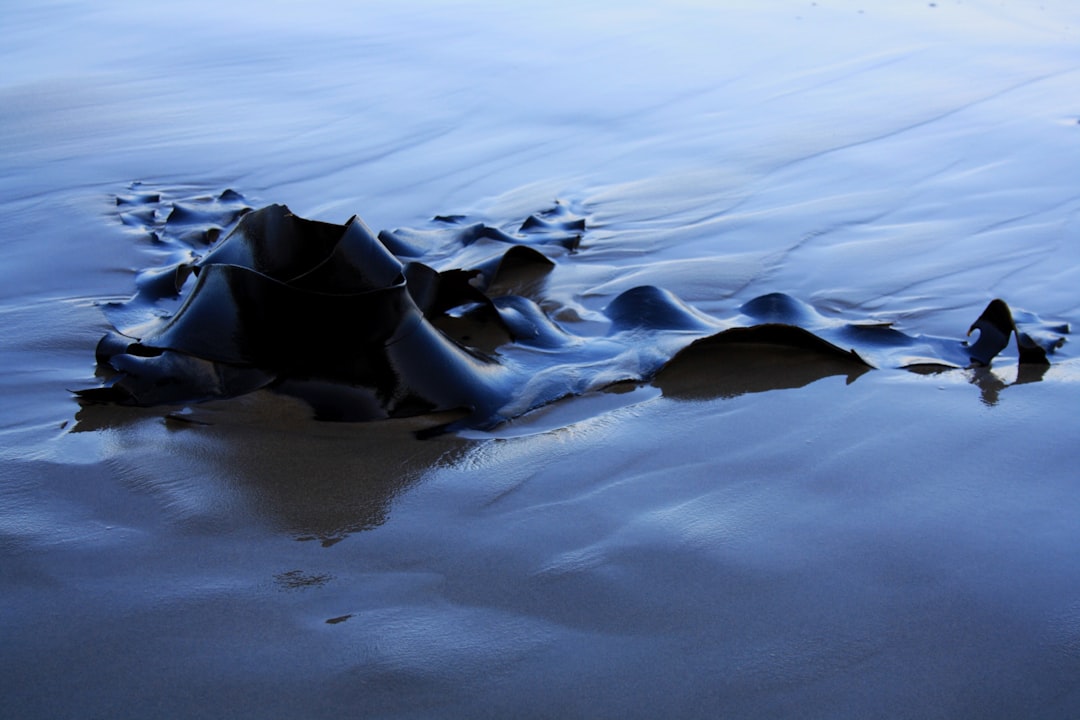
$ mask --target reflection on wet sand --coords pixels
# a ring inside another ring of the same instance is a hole
[[[989,366],[974,366],[963,370],[970,383],[979,389],[981,401],[988,406],[996,406],[1000,400],[1000,395],[1005,389],[1026,384],[1041,382],[1049,369],[1050,365],[1039,363],[1021,363],[1016,366],[1016,378],[1010,382],[997,370]],[[944,368],[936,366],[916,366],[908,369],[919,374],[929,375],[956,372],[954,368]]]
[[[239,402],[207,404],[164,416],[146,410],[93,405],[80,409],[72,432],[99,431],[111,434],[113,443],[131,451],[116,448],[110,461],[127,483],[153,492],[167,488],[172,495],[188,496],[166,504],[216,505],[221,494],[239,493],[228,521],[240,526],[247,518],[258,524],[265,522],[299,540],[313,540],[329,547],[350,534],[377,527],[386,521],[392,501],[432,468],[455,460],[471,443],[447,434],[424,440],[416,439],[417,432],[450,418],[440,416],[360,424],[315,422],[298,402],[268,393],[256,393]],[[154,454],[137,452],[137,446],[153,443]]]
[[[1001,393],[1008,387],[1042,381],[1049,366],[1045,365],[1038,365],[1022,364],[1018,366],[1016,380],[1012,382],[1007,381],[988,367],[974,367],[969,370],[971,383],[979,388],[981,400],[986,406],[993,406],[999,403]]]
[[[476,443],[452,434],[427,432],[462,416],[449,413],[357,424],[314,421],[306,404],[265,390],[237,399],[170,409],[88,405],[80,408],[70,432],[101,432],[111,437],[110,465],[128,485],[168,495],[167,506],[194,507],[193,515],[214,513],[218,503],[230,505],[223,522],[265,524],[298,540],[315,541],[328,548],[352,534],[378,527],[387,521],[393,501],[433,469],[457,464]],[[799,388],[829,377],[843,377],[848,385],[872,369],[854,354],[841,352],[808,333],[794,338],[789,328],[772,329],[762,326],[706,337],[679,351],[649,383],[672,401],[701,401],[730,398],[745,394]],[[959,369],[926,366],[909,368],[918,374],[962,374],[980,389],[983,402],[992,406],[1006,387],[1041,381],[1049,365],[1020,365],[1011,383],[989,367]],[[625,395],[627,405],[651,397],[640,383],[626,383],[607,388]],[[597,406],[586,399],[559,402],[574,423],[574,402],[594,414]],[[284,575],[275,582],[286,588],[300,587],[300,578]],[[231,504],[219,499],[224,495],[237,495]],[[153,455],[138,449],[153,444]]]

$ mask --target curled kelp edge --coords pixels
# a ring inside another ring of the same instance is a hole
[[[1007,303],[994,299],[969,329],[976,342],[904,334],[888,324],[849,322],[826,317],[808,304],[781,293],[766,294],[741,305],[736,316],[723,320],[704,314],[664,289],[638,286],[615,297],[602,312],[609,323],[604,334],[579,335],[541,309],[547,277],[560,257],[569,262],[581,249],[586,222],[563,205],[531,216],[511,231],[468,222],[464,216],[439,216],[428,230],[373,233],[356,215],[342,225],[300,218],[282,204],[252,210],[238,192],[173,203],[166,211],[161,193],[136,193],[118,200],[126,226],[139,230],[174,263],[139,274],[132,299],[105,307],[115,327],[98,345],[97,361],[111,376],[102,387],[75,391],[81,402],[149,406],[228,398],[265,388],[304,399],[321,419],[366,420],[455,410],[464,416],[455,427],[491,427],[562,398],[627,383],[651,383],[673,398],[720,397],[802,385],[840,373],[851,382],[872,367],[903,367],[918,372],[987,365],[1015,336],[1022,366],[1040,366],[1063,341],[1067,326],[1048,326],[1026,312],[1021,332]]]
[[[491,295],[538,283],[555,264],[532,246],[555,245],[570,252],[579,245],[584,219],[532,218],[520,226],[528,245],[513,243],[518,236],[474,223],[454,232],[454,241],[463,248],[491,241],[502,244],[499,251],[474,268],[437,271],[420,261],[428,256],[414,251],[412,259],[398,259],[356,216],[343,226],[300,218],[279,204],[252,211],[217,205],[242,199],[237,192],[208,199],[201,214],[177,203],[169,213],[144,208],[126,213],[151,225],[166,217],[146,234],[154,243],[171,244],[179,260],[155,273],[153,282],[138,283],[135,297],[106,307],[115,328],[98,343],[97,360],[117,373],[105,386],[76,392],[82,401],[147,406],[227,397],[266,387],[306,398],[329,419],[375,419],[466,407],[478,418],[494,418],[511,391],[507,370],[481,348],[472,347],[435,327],[433,320],[447,327],[464,318],[498,329],[490,350],[516,339],[539,347],[558,331],[543,324],[543,313],[523,297],[501,295],[497,306]],[[180,221],[226,222],[240,218],[231,234],[197,257],[186,236],[170,232]],[[161,202],[157,193],[119,199],[121,205]],[[180,305],[169,306],[186,286]]]

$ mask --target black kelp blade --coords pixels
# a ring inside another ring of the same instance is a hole
[[[766,294],[744,303],[730,319],[708,316],[662,288],[641,285],[620,294],[586,323],[545,294],[557,262],[580,249],[586,222],[561,203],[505,230],[460,216],[440,216],[429,229],[373,233],[356,215],[343,225],[299,218],[281,204],[250,211],[237,192],[167,204],[166,193],[140,191],[117,201],[130,228],[142,227],[166,263],[139,275],[135,297],[107,308],[117,328],[98,343],[97,360],[113,374],[104,386],[76,392],[83,402],[154,406],[230,397],[265,388],[304,399],[321,419],[364,420],[448,411],[460,426],[487,428],[559,399],[623,383],[653,383],[671,398],[723,397],[802,385],[837,374],[851,382],[872,367],[953,368],[988,365],[1016,334],[1022,367],[1042,367],[1068,330],[1021,313],[1022,332],[1005,302],[995,299],[971,327],[976,342],[907,334],[886,323],[852,321],[826,316],[808,304],[781,293]],[[199,244],[212,235],[219,238],[207,250]],[[572,318],[565,327],[552,317]]]
[[[611,319],[613,330],[620,331],[635,329],[653,329],[703,331],[715,329],[717,323],[683,302],[671,292],[652,286],[639,286],[623,292],[610,303],[604,312]]]
[[[196,267],[216,265],[233,265],[245,267],[277,280],[285,282],[311,271],[333,253],[344,233],[343,226],[300,218],[283,205],[271,205],[246,215],[231,233],[197,262]]]
[[[83,402],[139,406],[150,406],[207,400],[242,395],[270,385],[275,379],[274,375],[256,367],[237,367],[171,351],[164,351],[151,356],[123,354],[113,356],[109,362],[119,374],[103,387],[80,390],[75,393]]]
[[[331,294],[353,294],[366,292],[402,283],[403,264],[381,244],[362,220],[357,216],[353,216],[340,234],[330,253],[309,270],[294,277],[289,283],[296,288]]]
[[[731,329],[695,341],[674,355],[656,375],[652,382],[667,396],[682,399],[705,399],[717,397],[733,397],[742,394],[801,387],[830,376],[844,376],[849,384],[871,368],[854,351],[846,351],[796,326],[780,324],[765,324],[757,326]]]
[[[1049,365],[1048,355],[1064,343],[1063,335],[1069,331],[1068,325],[1052,327],[1048,330],[1040,328],[1029,332],[1021,330],[1014,320],[1014,313],[1002,299],[994,299],[967,331],[969,336],[975,331],[979,332],[977,340],[970,350],[972,360],[983,365],[988,365],[992,359],[1008,345],[1011,336],[1015,334],[1020,364]],[[1025,313],[1024,320],[1037,323],[1037,319]]]
[[[976,343],[970,346],[969,353],[972,361],[982,365],[989,365],[994,357],[1007,347],[1011,336],[1016,330],[1010,309],[1006,303],[999,299],[994,299],[967,331],[969,336],[975,331],[979,333]]]
[[[335,295],[307,291],[233,264],[204,266],[184,306],[157,330],[141,339],[142,346],[173,350],[226,363],[264,367],[279,373],[308,373],[333,379],[367,375],[366,349],[379,349],[411,330],[423,318],[402,283],[361,294]]]

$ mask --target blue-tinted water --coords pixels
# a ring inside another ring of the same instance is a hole
[[[93,347],[107,324],[95,302],[131,294],[135,270],[159,263],[153,247],[119,219],[114,199],[137,181],[178,198],[236,188],[255,203],[283,202],[300,214],[341,223],[357,212],[374,228],[419,227],[433,215],[460,212],[507,224],[562,199],[586,216],[588,230],[576,259],[553,270],[549,292],[586,319],[626,288],[655,283],[718,318],[764,292],[786,292],[834,318],[894,321],[901,330],[960,338],[990,298],[1074,325],[1078,314],[1080,17],[1068,3],[910,2],[883,9],[850,3],[503,5],[481,3],[130,6],[111,3],[6,5],[0,12],[0,281],[4,405],[0,417],[0,694],[11,717],[716,717],[1070,717],[1080,706],[1080,573],[1075,495],[1077,370],[1067,343],[1039,382],[1024,383],[1008,351],[988,377],[965,371],[924,376],[886,370],[731,398],[691,399],[644,389],[571,400],[494,431],[414,441],[423,420],[364,425],[312,423],[305,408],[265,394],[190,410],[197,423],[163,419],[167,411],[80,412],[67,390],[94,384]]]

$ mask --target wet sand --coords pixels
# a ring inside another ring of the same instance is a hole
[[[30,5],[0,10],[5,78],[0,85],[0,306],[3,406],[0,418],[0,696],[10,717],[1069,717],[1080,709],[1080,576],[1075,467],[1080,368],[1067,342],[1035,383],[1019,372],[1013,347],[988,370],[920,375],[894,369],[803,379],[797,363],[728,380],[685,372],[674,387],[634,386],[565,401],[497,428],[416,440],[440,416],[361,424],[317,423],[303,404],[267,393],[183,408],[79,408],[67,391],[95,384],[93,347],[108,325],[97,303],[131,295],[135,270],[160,264],[154,246],[120,220],[114,198],[136,180],[182,196],[235,188],[257,203],[283,202],[303,215],[340,223],[357,212],[374,228],[418,227],[437,214],[466,213],[500,226],[561,199],[588,219],[576,261],[555,266],[546,290],[587,319],[632,286],[655,283],[718,319],[765,292],[786,292],[830,318],[893,322],[901,331],[959,338],[993,296],[1050,321],[1077,323],[1080,111],[1073,98],[1080,71],[1080,18],[1068,4],[910,3],[887,10],[822,2],[714,9],[684,4],[580,8],[411,5],[388,9],[137,8]]]

